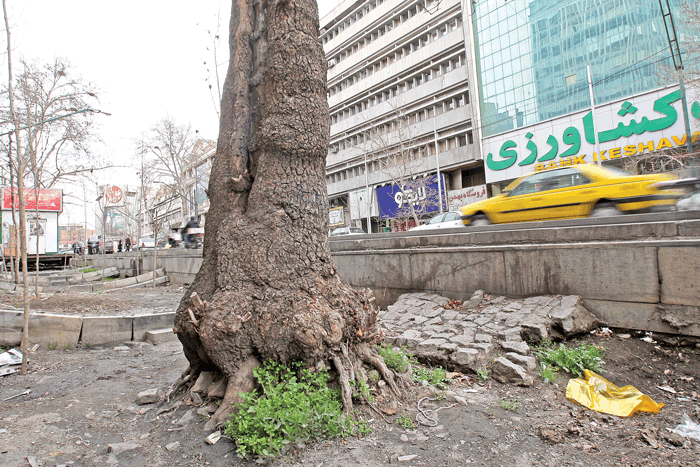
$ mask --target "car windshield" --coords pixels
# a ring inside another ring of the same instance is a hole
[[[616,167],[604,167],[605,170],[612,173],[613,175],[620,176],[629,176],[633,175],[632,173],[628,172]]]

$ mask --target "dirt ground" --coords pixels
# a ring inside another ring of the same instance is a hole
[[[603,376],[620,386],[630,384],[664,405],[659,414],[639,413],[627,419],[597,413],[565,400],[564,392],[569,377],[560,374],[556,384],[547,384],[537,377],[534,387],[504,386],[490,379],[478,383],[476,375],[454,375],[443,400],[423,400],[420,408],[440,411],[429,413],[437,426],[420,425],[411,431],[397,426],[396,418],[407,413],[415,420],[418,400],[434,395],[430,388],[415,386],[393,416],[363,409],[373,433],[363,438],[317,442],[301,447],[288,457],[275,461],[271,465],[372,466],[395,464],[410,466],[700,466],[700,442],[671,435],[669,430],[683,421],[683,413],[700,422],[700,350],[695,346],[673,346],[640,340],[633,332],[627,339],[622,330],[608,336],[587,335],[582,341],[595,343],[607,349]],[[153,404],[137,406],[137,393],[155,387],[164,393],[188,365],[178,341],[154,346],[143,343],[126,347],[120,342],[109,346],[51,351],[41,348],[30,355],[29,375],[0,376],[0,466],[37,466],[219,466],[258,465],[236,458],[234,444],[226,438],[211,446],[203,442],[208,433],[203,431],[205,416],[197,414],[189,399],[172,406]],[[176,305],[182,292],[176,286],[114,294],[78,294],[79,304],[66,293],[43,301],[45,312],[124,312]],[[7,399],[31,389],[28,395]],[[378,398],[377,409],[387,409]],[[10,305],[3,296],[2,307]]]

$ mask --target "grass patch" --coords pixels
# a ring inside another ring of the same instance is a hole
[[[438,367],[431,369],[419,367],[415,367],[413,373],[413,380],[421,383],[425,382],[430,385],[443,389],[447,388],[446,379],[447,371],[440,367]]]
[[[534,352],[536,356],[540,359],[541,364],[554,370],[563,370],[578,377],[583,376],[583,370],[588,369],[598,373],[602,372],[603,358],[605,354],[605,349],[596,346],[592,344],[584,344],[577,347],[568,347],[561,343],[557,346],[546,340],[541,346],[535,347]]]
[[[98,271],[99,269],[95,267],[89,267],[78,270],[82,273],[89,273]]]
[[[351,417],[343,415],[343,408],[340,396],[337,390],[330,389],[327,385],[329,377],[326,371],[312,373],[301,363],[294,363],[286,367],[270,361],[254,370],[254,374],[262,389],[262,393],[253,392],[241,395],[243,401],[236,406],[237,411],[226,424],[225,431],[236,443],[238,456],[245,457],[249,455],[266,458],[274,457],[285,452],[288,446],[294,443],[302,443],[315,438],[331,438],[339,436],[348,436],[356,433],[361,435],[370,432],[366,423],[353,421]]]
[[[411,357],[405,351],[406,347],[400,348],[392,347],[390,344],[382,343],[376,346],[376,349],[383,358],[386,365],[391,369],[399,373],[404,373],[408,368],[408,366],[411,362]]]

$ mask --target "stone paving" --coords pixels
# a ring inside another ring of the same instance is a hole
[[[386,335],[386,340],[396,346],[404,347],[423,363],[445,366],[450,369],[470,373],[488,369],[493,378],[501,382],[528,386],[534,383],[532,374],[537,370],[536,359],[531,355],[528,343],[535,344],[548,339],[557,340],[590,331],[600,324],[594,316],[584,308],[580,296],[539,296],[522,299],[510,299],[500,296],[490,296],[479,290],[467,301],[460,303],[435,294],[419,293],[404,294],[379,317],[381,326]]]

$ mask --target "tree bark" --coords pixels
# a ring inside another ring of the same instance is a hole
[[[241,391],[250,390],[254,363],[271,359],[283,363],[302,360],[312,367],[333,367],[333,361],[349,370],[376,356],[370,345],[379,336],[375,324],[377,312],[370,291],[356,291],[341,281],[331,260],[328,239],[328,209],[325,179],[325,162],[329,138],[329,113],[326,97],[326,62],[318,36],[318,16],[316,0],[233,0],[229,40],[231,59],[224,86],[218,144],[208,190],[211,202],[207,218],[202,267],[176,313],[175,328],[191,366],[189,373],[218,368],[229,380],[224,402],[208,426],[224,422]],[[343,357],[341,346],[349,346],[347,357]]]

